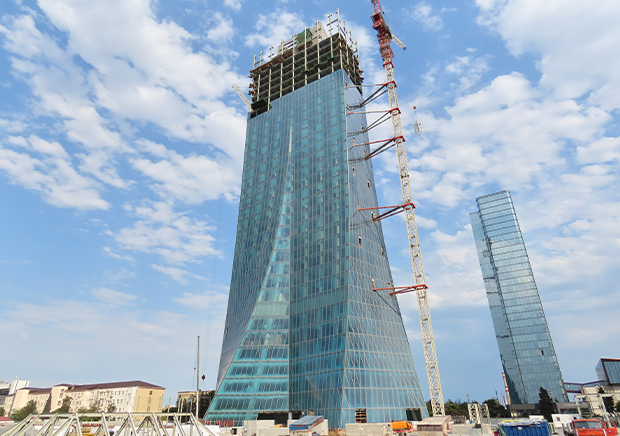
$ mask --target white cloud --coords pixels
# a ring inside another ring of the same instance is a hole
[[[55,129],[47,129],[46,133],[57,136],[57,143],[71,142],[80,146],[69,159],[77,159],[80,173],[85,176],[92,176],[103,184],[90,182],[91,196],[96,196],[107,185],[125,190],[133,188],[137,182],[125,178],[119,172],[124,159],[135,154],[131,143],[146,125],[179,140],[211,145],[203,151],[217,157],[202,160],[189,157],[179,163],[175,176],[192,166],[192,161],[197,160],[202,169],[207,161],[212,173],[231,181],[233,197],[238,189],[238,181],[229,180],[233,171],[239,172],[242,161],[245,118],[225,102],[232,93],[231,83],[243,83],[246,79],[233,71],[227,62],[218,63],[206,52],[193,50],[192,45],[197,38],[174,22],[156,19],[150,0],[140,0],[128,3],[121,0],[100,4],[85,1],[43,0],[39,4],[44,14],[5,17],[5,25],[0,27],[6,49],[13,53],[12,72],[25,81],[32,91],[33,118],[43,116],[56,120]],[[207,31],[208,38],[221,44],[231,39],[234,34],[231,19],[217,12]],[[94,207],[93,202],[71,201],[66,199],[49,203],[81,208],[108,207],[105,201]],[[55,27],[66,34],[67,43],[61,47],[54,37],[42,31],[46,26]],[[15,132],[27,129],[28,123],[2,120],[0,125]],[[46,166],[38,169],[44,177],[55,178]],[[200,195],[188,195],[188,201],[201,201]],[[144,159],[137,161],[132,158],[146,167],[149,162]],[[22,161],[35,158],[22,154]],[[18,157],[12,154],[7,159],[14,161]]]
[[[30,83],[33,93],[39,100],[35,107],[37,115],[60,117],[67,139],[79,143],[86,149],[86,154],[77,155],[85,161],[89,152],[98,151],[99,156],[80,168],[88,171],[100,180],[113,186],[124,188],[128,185],[118,175],[109,161],[115,154],[127,151],[127,147],[119,134],[108,127],[109,122],[101,117],[88,97],[84,74],[73,62],[70,54],[62,50],[52,38],[40,32],[36,27],[31,16],[12,17],[9,28],[0,26],[0,32],[6,36],[5,47],[17,55],[11,60],[14,71]]]
[[[267,15],[260,14],[256,20],[255,28],[257,32],[251,34],[246,37],[246,45],[250,47],[254,47],[258,46],[264,48],[273,45],[275,50],[282,40],[287,41],[291,36],[300,32],[306,27],[300,14],[288,12],[284,9],[277,9]],[[266,57],[269,53],[267,52],[262,54]]]
[[[166,267],[154,264],[150,267],[165,274],[170,276],[174,280],[181,284],[187,284],[190,282],[183,277],[187,276],[199,280],[205,280],[205,278],[201,276],[193,274],[185,270],[173,267]]]
[[[109,304],[115,306],[124,306],[132,304],[137,298],[135,295],[128,294],[120,292],[105,288],[100,288],[92,291],[93,296],[98,300],[104,303]]]
[[[152,160],[145,157],[135,158],[130,161],[135,168],[157,183],[149,186],[164,199],[184,202],[190,204],[199,204],[206,200],[212,200],[222,197],[230,201],[234,200],[238,195],[240,188],[239,170],[236,162],[225,156],[219,155],[217,160],[201,155],[192,155],[185,157],[163,145],[144,140],[135,142],[140,150],[151,155]]]
[[[222,13],[216,11],[212,13],[211,21],[215,26],[207,31],[207,38],[212,41],[219,44],[225,43],[229,43],[235,34],[235,30],[233,26],[233,22],[231,18],[223,15]]]
[[[115,282],[122,281],[127,279],[136,277],[137,275],[133,272],[122,268],[117,271],[105,271],[104,274],[106,278],[107,279],[113,282]]]
[[[140,219],[132,227],[122,229],[115,234],[109,231],[123,249],[148,253],[156,254],[164,258],[169,263],[181,265],[187,262],[199,262],[204,256],[218,256],[222,253],[213,247],[215,240],[209,233],[215,229],[204,221],[188,217],[182,213],[174,212],[170,204],[162,202],[153,202],[148,205],[136,207],[126,206],[126,209]]]
[[[463,56],[461,57],[457,57],[455,61],[449,64],[445,68],[445,72],[459,76],[459,81],[458,86],[461,91],[465,91],[471,88],[479,81],[483,74],[490,70],[486,57],[475,58],[468,56]]]
[[[224,0],[224,5],[228,7],[237,12],[241,10],[242,4],[241,0]]]
[[[438,15],[433,15],[433,8],[424,2],[419,2],[408,12],[411,17],[416,21],[423,25],[424,30],[431,31],[435,31],[440,30],[444,27],[441,17]]]
[[[577,153],[576,157],[578,162],[584,164],[601,163],[617,161],[620,156],[620,138],[616,137],[605,137],[583,146],[577,147]]]
[[[132,256],[128,255],[124,256],[114,252],[111,248],[106,246],[107,247],[103,247],[103,251],[109,256],[116,259],[121,260],[126,260],[133,263],[135,260]]]
[[[620,29],[617,25],[617,19],[620,14],[620,3],[614,0],[602,0],[593,7],[589,4],[575,0],[562,0],[554,2],[541,2],[534,0],[504,0],[500,1],[476,0],[481,11],[478,21],[483,25],[488,26],[501,34],[509,50],[516,56],[526,53],[531,53],[540,58],[539,67],[542,73],[541,85],[554,91],[559,98],[577,98],[592,92],[588,99],[594,104],[601,105],[608,110],[620,108],[620,58],[612,54],[617,51],[617,42],[620,38]]]
[[[8,175],[13,183],[21,185],[27,189],[40,192],[48,203],[58,207],[67,207],[85,210],[108,209],[111,205],[99,196],[98,190],[99,186],[97,182],[78,173],[73,166],[70,158],[62,146],[56,142],[49,142],[35,136],[31,136],[28,138],[14,137],[9,141],[14,145],[30,153],[20,153],[11,149],[0,143],[0,170],[4,170]]]
[[[517,72],[510,75],[498,77],[489,85],[477,92],[458,98],[453,106],[445,108],[450,118],[445,119],[435,119],[429,114],[424,119],[425,132],[434,136],[435,144],[410,161],[409,168],[413,171],[423,171],[428,179],[437,178],[437,182],[427,189],[418,192],[419,197],[453,208],[462,201],[473,198],[482,186],[495,184],[508,189],[522,189],[533,183],[542,183],[553,173],[565,171],[567,163],[564,152],[566,141],[583,143],[597,137],[601,129],[611,118],[607,113],[597,108],[579,104],[572,100],[560,100],[550,99]]]
[[[225,292],[207,291],[200,294],[195,294],[184,292],[181,297],[174,298],[174,301],[182,305],[187,306],[199,311],[209,313],[223,313],[225,312],[228,300],[228,296]]]
[[[0,118],[0,129],[8,133],[14,134],[23,132],[28,126],[24,123],[20,121],[13,121]]]

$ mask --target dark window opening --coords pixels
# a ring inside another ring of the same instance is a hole
[[[361,234],[358,238],[359,246],[362,247],[362,239]]]
[[[259,412],[256,420],[274,420],[276,425],[286,425],[288,418],[288,412],[273,412],[267,411],[269,412]],[[298,417],[293,416],[293,419],[298,419],[302,415],[298,411]],[[294,411],[292,415],[295,415]]]
[[[365,409],[356,409],[355,414],[356,423],[367,423],[367,410]]]
[[[407,421],[421,421],[422,419],[421,411],[418,407],[414,409],[406,409],[406,413]]]

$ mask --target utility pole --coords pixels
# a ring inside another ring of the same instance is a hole
[[[196,377],[197,382],[196,387],[196,397],[197,395],[196,404],[196,419],[199,419],[200,391],[199,386],[200,377],[199,374],[200,373],[199,369],[200,353],[200,336],[199,334],[197,338],[198,340],[197,356]]]

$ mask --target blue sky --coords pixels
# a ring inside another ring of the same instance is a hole
[[[4,207],[0,208],[0,329],[3,338],[0,379],[29,378],[34,386],[140,379],[167,387],[167,397],[195,386],[196,335],[201,335],[201,371],[207,378],[200,388],[209,389],[215,385],[233,254],[247,110],[230,85],[248,86],[253,56],[339,9],[359,44],[367,84],[385,80],[370,19],[371,1],[332,1],[162,0],[5,0],[0,6],[0,193]],[[396,48],[395,71],[403,119],[442,382],[445,398],[484,400],[502,392],[501,365],[468,217],[478,196],[505,189],[512,193],[565,381],[595,380],[594,366],[600,357],[620,357],[617,273],[620,254],[619,134],[620,60],[618,54],[620,2],[600,0],[595,9],[582,1],[490,0],[400,2],[384,0],[384,10],[395,34],[409,46],[404,52]],[[398,286],[412,283],[404,222],[395,217],[384,224],[391,264]],[[386,153],[374,160],[380,203],[395,204],[400,198],[394,154]],[[415,297],[407,294],[400,299],[420,380],[426,384]],[[414,106],[426,132],[420,138],[413,134]],[[373,133],[378,140],[389,133],[387,124]]]

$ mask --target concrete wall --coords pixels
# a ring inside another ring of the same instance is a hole
[[[347,436],[375,436],[392,435],[392,429],[390,424],[378,423],[352,423],[350,424],[346,424],[346,428],[345,428]]]
[[[260,431],[259,435],[262,436],[286,436],[290,434],[289,429],[288,427],[284,427],[274,428],[261,428]]]

